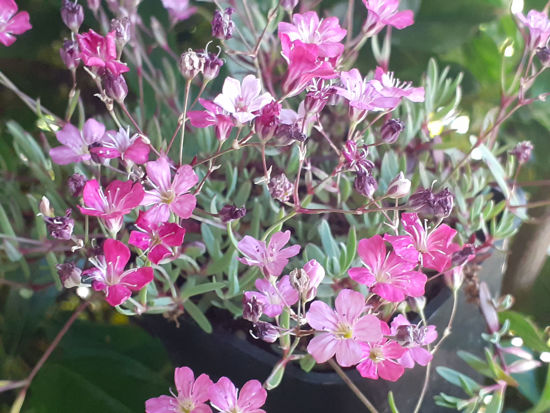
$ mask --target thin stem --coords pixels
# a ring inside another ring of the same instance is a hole
[[[357,397],[367,408],[371,413],[379,413],[377,409],[374,406],[359,389],[347,375],[333,359],[330,359],[328,362],[329,364],[352,391]]]
[[[183,153],[183,148],[185,133],[185,127],[187,112],[187,108],[191,84],[191,80],[187,80],[185,89],[184,106],[182,116],[181,139],[180,143],[179,158],[179,165],[182,165]]]

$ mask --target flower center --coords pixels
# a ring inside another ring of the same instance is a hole
[[[337,336],[344,339],[352,339],[353,337],[353,330],[351,326],[349,324],[345,323],[341,323],[338,325],[338,329],[333,333]]]
[[[190,413],[195,407],[195,406],[192,399],[186,398],[188,399],[178,400],[179,406],[179,412],[182,413]]]
[[[375,347],[377,348],[371,348],[370,352],[369,357],[374,363],[377,363],[383,361],[385,358],[383,354],[382,350],[383,349]]]
[[[168,204],[172,203],[175,199],[175,192],[171,189],[168,190],[168,191],[161,193],[161,202],[167,204]]]

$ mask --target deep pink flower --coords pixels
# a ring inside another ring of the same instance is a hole
[[[330,17],[319,20],[318,14],[312,10],[303,14],[294,14],[292,17],[293,24],[285,22],[280,22],[278,26],[278,31],[280,39],[284,35],[288,36],[290,43],[299,40],[306,44],[313,44],[319,46],[319,56],[331,58],[337,58],[341,56],[345,46],[339,42],[345,37],[347,31],[340,26],[337,17]],[[290,51],[288,42],[283,42],[283,54],[288,57]]]
[[[386,338],[382,338],[378,342],[374,343],[365,342],[361,343],[362,355],[361,363],[357,365],[357,369],[362,377],[374,379],[382,378],[382,379],[394,382],[398,380],[404,372],[404,368],[397,360],[407,351],[396,342],[390,341]],[[389,336],[390,330],[386,323],[379,321],[381,326],[382,333]]]
[[[90,148],[90,152],[102,158],[110,159],[119,157],[123,160],[129,160],[137,164],[142,164],[148,161],[150,150],[150,145],[146,143],[138,134],[134,134],[130,138],[129,129],[120,128],[118,132],[111,130],[106,132],[101,141],[99,146],[97,146]]]
[[[93,179],[86,182],[83,192],[83,199],[85,207],[79,207],[82,214],[96,216],[101,219],[112,233],[117,233],[121,228],[124,216],[140,205],[144,197],[145,192],[142,186],[139,182],[135,183],[128,181],[123,182],[118,180],[112,181],[106,188],[104,193],[97,180]]]
[[[405,353],[397,360],[404,368],[413,368],[415,363],[425,366],[433,359],[433,354],[423,347],[435,341],[437,337],[437,332],[434,325],[422,326],[411,325],[411,324],[404,315],[400,314],[391,321],[391,333],[395,340],[405,348]]]
[[[229,77],[225,79],[221,94],[214,99],[214,103],[232,115],[239,123],[243,124],[253,119],[258,115],[254,113],[258,111],[264,106],[273,101],[273,97],[267,92],[261,94],[261,84],[260,80],[252,75],[246,75],[242,81],[242,84],[236,79]]]
[[[112,239],[108,239],[104,242],[103,249],[104,255],[89,259],[96,268],[90,269],[83,272],[83,275],[92,279],[92,287],[97,291],[104,291],[106,295],[106,300],[110,305],[115,306],[119,305],[126,301],[131,295],[133,291],[138,291],[153,280],[154,274],[152,267],[146,267],[124,270],[130,258],[130,251],[126,245],[119,241]]]
[[[414,16],[412,10],[398,11],[399,4],[399,0],[363,0],[363,2],[368,11],[368,16],[363,26],[363,30],[367,35],[372,36],[381,31],[387,24],[397,29],[402,29],[414,24]]]
[[[290,230],[273,234],[267,247],[265,241],[260,241],[248,235],[244,237],[238,244],[238,249],[247,257],[238,259],[241,263],[251,266],[256,266],[260,267],[265,275],[269,275],[277,277],[281,274],[288,263],[290,258],[296,256],[299,252],[301,248],[298,244],[283,249],[290,239]]]
[[[190,217],[196,205],[196,196],[187,192],[198,182],[198,178],[190,165],[184,165],[178,168],[172,181],[169,160],[165,157],[161,157],[156,161],[147,162],[146,169],[148,177],[153,186],[153,190],[147,191],[143,200],[142,205],[150,205],[154,204],[161,222],[168,221],[171,211],[181,218],[186,219]]]
[[[306,315],[306,319],[312,328],[323,332],[314,337],[308,344],[307,350],[318,363],[325,362],[335,355],[339,365],[347,367],[357,364],[361,358],[361,351],[360,342],[376,342],[382,338],[379,320],[372,314],[363,315],[366,309],[365,298],[361,293],[344,288],[338,295],[335,301],[335,310],[331,309],[327,304],[321,301],[313,301]]]
[[[400,236],[394,236],[386,234],[383,238],[392,244],[396,254],[403,259],[415,264],[421,260],[423,267],[436,270],[442,272],[449,268],[452,258],[452,253],[456,251],[456,246],[452,245],[452,241],[457,232],[446,224],[442,224],[432,231],[428,232],[424,226],[416,213],[403,213],[401,219],[404,230],[410,235]]]
[[[267,396],[267,392],[258,380],[251,380],[245,383],[243,387],[239,391],[228,377],[221,377],[218,382],[211,387],[210,394],[210,403],[215,409],[223,413],[265,413],[264,409],[260,409],[265,403]]]
[[[209,394],[213,385],[212,381],[207,374],[202,374],[195,380],[193,371],[188,367],[175,368],[174,377],[177,391],[177,395],[167,396],[165,395],[147,400],[145,405],[146,413],[175,413],[179,412],[190,413],[212,413],[211,409],[206,403],[209,399]]]
[[[117,53],[115,37],[115,32],[111,31],[104,37],[92,30],[83,34],[77,34],[77,38],[80,50],[80,56],[85,66],[103,68],[112,74],[117,76],[130,70],[125,64],[117,60]]]
[[[294,289],[290,283],[289,276],[287,274],[277,282],[276,286],[272,284],[266,279],[257,279],[255,283],[256,289],[260,292],[248,291],[244,293],[246,299],[249,300],[254,296],[258,302],[262,304],[263,312],[270,317],[275,317],[282,313],[284,308],[295,304],[299,298],[298,292]]]
[[[14,35],[18,35],[24,33],[32,28],[30,21],[28,12],[24,11],[17,13],[18,7],[14,0],[0,0],[0,43],[6,46],[12,45],[16,39]]]
[[[205,99],[200,98],[199,101],[206,111],[191,111],[187,114],[193,127],[204,128],[215,124],[215,130],[216,136],[219,141],[224,141],[229,137],[234,126],[234,122],[230,116],[230,113],[225,111],[224,109],[213,102]]]
[[[56,134],[56,138],[63,145],[51,149],[49,153],[54,162],[61,165],[90,160],[91,158],[89,149],[90,145],[100,142],[104,136],[105,130],[105,126],[94,119],[89,119],[85,122],[82,132],[73,125],[68,123],[59,131]]]
[[[359,267],[351,268],[348,272],[351,278],[359,283],[367,285],[371,291],[388,301],[393,302],[402,302],[407,296],[416,297],[424,295],[424,289],[427,278],[425,274],[414,270],[416,264],[412,262],[405,260],[393,252],[386,254],[386,246],[383,239],[380,235],[376,235],[368,239],[363,239],[359,241],[358,248],[358,253],[365,267]]]
[[[406,98],[413,102],[423,102],[425,98],[425,91],[423,87],[412,87],[412,82],[400,82],[399,79],[395,78],[393,72],[385,72],[382,67],[377,67],[375,71],[375,76],[372,82],[373,85],[376,89],[383,96],[391,98]]]
[[[163,5],[167,10],[169,14],[173,24],[186,19],[190,17],[196,12],[197,8],[190,6],[189,0],[162,0]]]
[[[536,10],[530,10],[526,16],[521,13],[516,14],[517,17],[522,24],[529,29],[529,47],[532,51],[538,47],[546,47],[550,34],[550,21],[545,12],[540,12]]]
[[[288,67],[287,72],[283,81],[282,87],[287,97],[295,96],[304,90],[309,83],[315,78],[324,79],[331,79],[338,76],[334,69],[334,65],[323,57],[318,46],[314,44],[306,44],[299,40],[292,42],[285,33],[281,37],[281,42],[283,46],[283,50],[288,48]]]
[[[137,247],[144,251],[149,250],[147,257],[152,263],[157,264],[167,258],[174,256],[172,248],[181,246],[182,245],[186,230],[175,223],[159,222],[155,219],[154,209],[150,214],[150,210],[146,212],[140,211],[135,224],[141,231],[131,231],[128,243]]]

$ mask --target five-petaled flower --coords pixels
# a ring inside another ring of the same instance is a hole
[[[110,159],[119,157],[123,160],[128,160],[138,164],[142,164],[147,162],[150,151],[150,145],[144,141],[142,137],[137,134],[130,136],[129,129],[125,129],[121,127],[118,132],[111,130],[106,132],[101,141],[99,146],[95,146],[89,149],[91,153],[95,154],[101,158],[105,158]]]
[[[102,36],[91,29],[86,33],[77,35],[78,44],[80,49],[80,57],[85,66],[103,68],[112,74],[117,76],[130,70],[125,64],[117,60],[117,53],[115,35],[114,31],[109,32],[106,36]]]
[[[282,313],[284,308],[294,305],[299,300],[299,294],[291,285],[288,275],[284,275],[275,285],[265,279],[257,279],[255,285],[258,291],[248,291],[244,293],[246,300],[251,300],[254,296],[258,302],[261,303],[263,309],[263,313],[270,317],[275,317]]]
[[[368,11],[368,16],[363,26],[363,30],[367,36],[372,36],[378,33],[387,25],[389,25],[397,29],[402,29],[414,24],[414,16],[411,10],[398,11],[399,4],[399,0],[363,0],[363,2]]]
[[[203,111],[191,111],[187,114],[191,123],[194,127],[203,128],[213,125],[215,125],[215,131],[217,139],[222,142],[226,140],[230,136],[234,123],[233,119],[231,118],[230,113],[226,111],[221,107],[213,102],[205,99],[199,98],[199,102],[207,110]]]
[[[406,349],[403,355],[397,360],[404,368],[413,368],[415,363],[425,366],[432,360],[433,356],[431,352],[423,347],[436,340],[437,336],[437,332],[435,326],[431,325],[427,326],[419,326],[411,324],[404,315],[400,314],[391,321],[391,332],[393,339]]]
[[[58,164],[63,165],[84,161],[88,161],[91,159],[90,146],[98,143],[102,140],[105,133],[105,126],[94,119],[90,118],[85,123],[82,131],[70,123],[65,124],[63,128],[56,133],[56,138],[63,145],[51,149],[49,153],[53,161]]]
[[[267,391],[263,388],[261,383],[257,380],[251,380],[245,383],[239,391],[228,377],[221,377],[218,382],[211,387],[210,394],[210,404],[221,413],[265,413],[264,409],[260,409],[264,404],[267,397]]]
[[[24,11],[17,13],[18,7],[14,0],[0,0],[0,43],[6,46],[10,46],[16,41],[16,37],[13,35],[19,35],[31,29],[32,27],[29,20],[29,16],[28,12]]]

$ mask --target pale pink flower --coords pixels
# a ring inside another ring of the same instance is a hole
[[[308,288],[303,296],[305,302],[311,301],[312,299],[316,297],[318,288],[325,276],[325,270],[314,258],[305,264],[303,268],[309,280],[308,284]]]
[[[400,314],[391,321],[391,332],[393,339],[405,348],[405,353],[397,360],[404,368],[413,368],[415,363],[425,366],[432,360],[433,356],[431,352],[423,347],[436,340],[437,336],[436,328],[432,325],[426,326],[417,326],[410,323],[404,315]]]
[[[361,343],[362,355],[361,362],[356,367],[362,377],[374,379],[382,378],[382,379],[394,382],[398,380],[404,373],[404,368],[397,360],[407,351],[396,342],[391,341],[384,337],[377,342],[373,343],[366,342]],[[383,335],[389,335],[390,330],[386,323],[379,321]]]
[[[83,191],[84,208],[79,206],[81,213],[85,215],[96,216],[101,219],[112,233],[117,233],[120,229],[122,225],[124,216],[140,205],[144,197],[145,192],[142,186],[139,182],[135,183],[128,181],[123,182],[118,180],[112,181],[106,188],[104,193],[97,180],[93,179],[86,182]]]
[[[387,25],[389,25],[397,29],[402,29],[414,24],[414,16],[412,10],[398,11],[399,4],[399,0],[363,0],[363,2],[368,11],[368,16],[363,26],[363,30],[367,35],[372,36],[378,33]]]
[[[30,23],[28,12],[24,11],[17,13],[18,7],[14,0],[0,0],[0,43],[6,46],[10,46],[16,41],[16,37],[13,35],[19,35],[31,29],[32,27]]]
[[[119,241],[112,239],[108,239],[104,242],[103,249],[104,255],[89,259],[96,268],[90,269],[83,272],[83,276],[86,276],[93,280],[92,287],[97,291],[104,291],[106,295],[106,300],[110,305],[115,306],[119,305],[126,301],[131,295],[133,291],[139,291],[154,279],[154,273],[152,267],[146,267],[124,270],[130,258],[130,251],[126,245]]]
[[[384,239],[391,243],[396,254],[403,259],[415,264],[420,260],[423,267],[436,270],[442,272],[449,268],[452,259],[452,255],[456,250],[456,246],[451,243],[457,232],[446,224],[442,224],[428,233],[426,229],[416,213],[403,213],[401,219],[404,230],[410,235],[400,236],[384,235]]]
[[[341,56],[345,46],[339,42],[345,37],[347,31],[340,26],[337,17],[330,17],[320,20],[316,12],[310,11],[303,14],[295,13],[292,17],[293,23],[280,22],[278,26],[278,33],[280,38],[284,35],[288,36],[290,43],[299,40],[306,44],[313,44],[319,47],[319,56],[331,58],[336,58]],[[283,42],[283,54],[289,57],[289,46],[288,42]]]
[[[172,25],[180,21],[185,20],[192,16],[196,12],[197,8],[190,6],[190,0],[162,0],[162,4],[168,12],[172,21]]]
[[[290,283],[289,276],[285,275],[274,285],[265,279],[257,279],[255,283],[256,289],[260,292],[248,291],[244,293],[246,299],[249,300],[253,297],[262,305],[263,313],[270,317],[275,317],[282,313],[283,309],[293,305],[299,300],[299,293],[294,289]]]
[[[550,34],[550,21],[546,13],[535,10],[530,10],[526,16],[521,13],[516,14],[516,16],[523,25],[529,29],[529,48],[533,50],[539,47],[546,47]]]
[[[230,116],[231,114],[213,102],[205,99],[199,98],[199,102],[207,110],[203,111],[192,111],[188,112],[188,116],[192,125],[199,128],[204,128],[215,124],[215,131],[217,139],[223,142],[229,137],[234,126],[234,122]]]
[[[225,79],[221,94],[214,99],[214,103],[232,115],[239,123],[243,124],[253,119],[257,116],[256,112],[269,103],[274,99],[268,92],[261,94],[261,84],[260,80],[252,75],[246,75],[242,81],[242,84],[236,79],[229,77]]]
[[[130,70],[125,64],[117,60],[117,53],[115,35],[114,31],[110,32],[104,37],[92,30],[83,34],[77,34],[77,38],[80,51],[80,57],[85,66],[103,68],[112,74],[117,76]]]
[[[424,295],[424,289],[427,278],[425,274],[414,270],[416,263],[405,260],[393,252],[386,254],[386,246],[383,239],[380,235],[376,235],[368,239],[363,239],[359,241],[358,248],[358,253],[365,267],[359,267],[351,268],[348,272],[351,278],[357,282],[367,285],[371,291],[386,300],[392,302],[402,302],[407,296],[416,297]]]
[[[209,394],[213,385],[212,381],[207,374],[202,374],[195,380],[193,371],[188,367],[175,368],[174,376],[175,386],[176,384],[177,396],[172,393],[172,397],[164,395],[147,400],[145,405],[146,413],[175,413],[179,412],[190,413],[212,413],[211,409],[206,403],[209,399]]]
[[[337,363],[343,367],[347,367],[357,364],[361,359],[361,349],[360,342],[376,342],[382,338],[379,320],[373,315],[368,314],[363,315],[366,309],[365,298],[361,293],[344,288],[338,295],[335,301],[335,310],[331,309],[327,304],[321,301],[314,301],[306,314],[306,318],[311,327],[322,332],[314,337],[308,344],[307,350],[318,363],[326,362],[335,355]]]
[[[157,264],[163,260],[174,256],[173,247],[178,247],[182,245],[186,230],[175,223],[157,222],[153,209],[146,212],[140,211],[135,224],[141,231],[131,231],[128,243],[137,247],[144,251],[149,250],[147,257],[152,263]]]
[[[241,263],[251,266],[256,266],[260,267],[265,275],[269,275],[277,277],[281,274],[288,263],[290,258],[296,256],[299,252],[301,248],[298,244],[283,249],[290,239],[290,230],[273,234],[267,247],[265,241],[260,241],[248,235],[244,237],[238,244],[238,249],[247,257],[238,259]]]
[[[82,131],[70,123],[65,124],[63,128],[56,133],[56,138],[63,145],[51,149],[49,154],[54,162],[61,165],[84,161],[88,161],[91,159],[90,150],[90,145],[95,144],[101,141],[105,132],[105,126],[94,119],[88,119],[85,123]]]
[[[198,178],[190,165],[184,165],[178,168],[172,181],[170,164],[167,158],[163,156],[156,161],[147,162],[146,167],[147,175],[154,189],[146,191],[142,204],[146,206],[154,204],[161,222],[168,221],[171,211],[181,218],[186,219],[190,217],[196,205],[196,196],[187,192],[198,182]]]
[[[220,412],[225,413],[266,413],[264,409],[260,409],[265,403],[267,396],[267,391],[263,388],[261,383],[257,380],[249,380],[239,391],[228,377],[221,377],[211,388],[209,397],[211,405]]]
[[[400,82],[399,79],[395,78],[393,72],[385,72],[382,67],[377,67],[375,71],[375,75],[372,83],[376,90],[379,91],[381,95],[390,98],[399,98],[397,99],[406,98],[413,102],[423,102],[425,98],[425,91],[423,87],[412,87],[412,82]]]
[[[90,147],[90,152],[101,158],[105,158],[110,159],[119,157],[123,160],[128,160],[138,164],[142,164],[148,161],[150,150],[150,145],[148,144],[137,134],[130,136],[129,129],[125,129],[121,127],[118,132],[111,130],[106,132],[101,141],[99,146]]]

